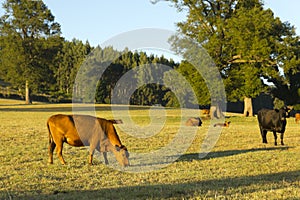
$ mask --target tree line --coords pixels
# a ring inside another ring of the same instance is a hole
[[[55,18],[45,4],[41,1],[36,1],[26,0],[22,1],[12,0],[8,0],[3,3],[4,14],[1,18],[0,29],[0,78],[1,82],[9,83],[11,88],[17,90],[20,95],[25,97],[26,103],[30,103],[32,95],[43,95],[53,102],[59,102],[68,100],[72,100],[73,93],[82,96],[78,101],[86,102],[111,103],[111,93],[118,79],[128,71],[132,69],[136,66],[159,63],[167,65],[173,68],[177,65],[172,59],[168,60],[162,56],[158,57],[153,55],[148,55],[144,52],[132,52],[125,50],[122,52],[116,50],[112,47],[106,47],[102,49],[100,46],[92,47],[87,40],[85,43],[76,39],[68,41],[61,36],[61,28],[59,24],[55,22]],[[111,61],[110,65],[99,80],[97,86],[95,93],[94,99],[90,99],[74,84],[79,69],[87,58],[99,62]],[[176,106],[176,100],[171,100],[170,90],[161,85],[153,84],[149,84],[137,89],[130,100],[130,104],[145,105],[160,104],[166,106]]]
[[[71,98],[74,94],[85,97],[77,101],[105,103],[111,103],[112,92],[118,81],[123,75],[139,66],[153,65],[157,70],[163,65],[168,66],[170,70],[163,71],[161,79],[167,84],[171,69],[178,72],[188,80],[196,94],[197,100],[189,99],[189,95],[183,88],[177,93],[185,97],[190,104],[210,105],[211,101],[208,89],[202,75],[196,72],[192,64],[185,59],[178,64],[172,60],[141,52],[132,52],[125,49],[121,52],[116,50],[112,47],[92,47],[88,41],[84,42],[76,39],[68,41],[61,36],[61,28],[48,8],[42,1],[19,0],[6,0],[3,4],[4,14],[0,20],[0,80],[8,83],[26,97],[27,103],[30,103],[30,94],[44,94],[54,101],[60,101]],[[192,39],[201,46],[205,48],[215,63],[221,75],[226,91],[227,101],[245,101],[245,115],[252,115],[252,99],[263,93],[267,93],[289,105],[299,104],[300,100],[300,47],[300,39],[295,31],[295,27],[287,22],[283,22],[269,9],[265,9],[262,0],[169,0],[179,11],[187,10],[187,19],[177,24],[180,34]],[[166,106],[179,106],[181,101],[170,88],[158,83],[150,83],[137,88],[129,99],[129,103],[139,105],[149,105],[160,104]],[[97,84],[97,88],[92,97],[82,95],[88,88],[83,89],[75,80],[79,69],[86,62],[87,56],[90,63],[103,62],[115,58],[103,73]],[[186,49],[184,41],[175,35],[170,40],[175,52]],[[140,82],[146,78],[141,70],[135,73],[136,81]],[[150,73],[148,79],[156,78]],[[192,54],[187,51],[185,55]]]

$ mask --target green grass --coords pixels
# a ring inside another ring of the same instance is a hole
[[[188,150],[177,160],[166,166],[159,160],[147,160],[148,164],[158,167],[158,170],[147,172],[138,172],[148,167],[143,165],[134,156],[130,159],[132,166],[124,171],[116,170],[113,163],[110,167],[103,164],[102,159],[95,159],[95,165],[91,166],[87,165],[88,153],[85,148],[75,148],[65,144],[63,154],[67,163],[66,167],[61,165],[56,155],[54,155],[54,165],[48,165],[48,138],[46,126],[46,121],[52,114],[61,113],[72,114],[72,105],[64,104],[45,104],[23,105],[18,101],[10,102],[0,100],[0,199],[300,199],[300,125],[295,123],[293,118],[289,118],[285,136],[285,146],[274,146],[273,134],[268,133],[268,145],[262,144],[256,117],[244,118],[238,115],[227,114],[230,118],[231,124],[229,128],[224,128],[217,143],[211,152],[204,159],[199,159],[198,153],[202,142],[210,125],[208,120],[203,120],[203,126],[197,129],[196,136]],[[140,153],[148,153],[167,145],[176,135],[180,121],[180,114],[178,109],[166,109],[166,121],[161,132],[150,137],[142,138],[137,138],[124,131],[121,126],[126,127],[126,124],[118,125],[117,129],[122,141],[133,155]],[[133,121],[140,126],[132,129],[133,133],[141,130],[140,134],[147,134],[147,127],[151,122],[149,115],[149,107],[130,107],[130,113]],[[98,105],[96,109],[97,116],[108,118],[113,118],[110,106]],[[126,111],[119,105],[118,110],[120,120],[126,116]],[[86,110],[87,106],[82,106],[81,111]],[[128,172],[136,170],[135,173]]]

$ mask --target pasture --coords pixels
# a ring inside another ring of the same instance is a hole
[[[22,105],[20,101],[0,100],[0,199],[300,199],[300,125],[295,123],[294,118],[288,119],[284,140],[286,146],[274,146],[273,134],[269,132],[267,136],[269,144],[262,144],[256,117],[245,118],[235,114],[226,114],[231,122],[229,128],[223,128],[218,141],[211,152],[204,158],[200,159],[198,155],[201,144],[210,125],[209,119],[203,120],[202,127],[197,128],[196,135],[192,143],[185,153],[175,161],[156,170],[145,172],[139,162],[135,157],[131,157],[131,167],[136,172],[126,169],[122,171],[116,169],[117,167],[106,166],[101,159],[95,159],[95,165],[88,166],[88,151],[84,148],[76,148],[65,144],[63,152],[67,165],[61,165],[55,153],[53,165],[48,164],[48,135],[46,127],[46,121],[51,115],[59,113],[72,114],[72,104],[44,104]],[[152,137],[136,138],[125,133],[120,127],[125,125],[116,125],[121,140],[130,152],[149,152],[167,145],[172,139],[178,128],[180,111],[176,109],[166,109],[166,123],[160,132]],[[138,124],[142,126],[150,123],[148,107],[134,107],[130,108],[131,118]],[[97,117],[112,118],[111,107],[106,105],[96,105]],[[159,160],[149,160],[149,164],[154,163],[159,166],[161,164]],[[122,120],[122,106],[118,106],[120,116]],[[85,109],[84,105],[81,109]]]

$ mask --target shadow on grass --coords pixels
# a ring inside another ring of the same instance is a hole
[[[231,156],[247,153],[253,152],[272,151],[276,151],[287,150],[295,147],[291,147],[285,146],[283,147],[276,147],[258,148],[248,149],[236,150],[218,151],[214,152],[210,152],[206,157],[202,158],[199,157],[199,153],[185,154],[180,157],[177,161],[177,162],[184,161],[201,160],[205,160],[209,159],[226,157]]]
[[[43,105],[10,105],[7,107],[2,107],[2,109],[0,104],[0,111],[7,112],[72,112],[73,108],[72,109],[72,104],[67,105],[65,104],[53,104],[51,107],[51,104],[47,104]],[[128,110],[128,105],[105,105],[89,104],[85,104],[81,106],[81,105],[76,104],[76,106],[74,107],[76,111],[90,111],[95,109],[97,111],[111,111],[112,109],[117,111]],[[145,110],[150,109],[150,107],[144,106],[139,106],[129,105],[129,110],[135,111],[136,110]],[[163,108],[166,109],[170,109],[168,108]]]
[[[9,191],[0,193],[4,198],[31,199],[165,199],[172,198],[177,199],[197,197],[214,198],[227,196],[239,194],[246,196],[249,194],[256,192],[264,192],[273,189],[271,190],[283,189],[294,186],[296,191],[297,183],[300,178],[300,171],[292,171],[288,172],[284,172],[251,176],[247,176],[231,178],[217,179],[193,182],[166,184],[145,185],[122,187],[122,183],[119,188],[106,188],[94,190],[72,191],[57,190],[49,192],[49,194],[44,194],[40,191],[27,191],[33,195],[19,196],[16,191],[8,192]],[[239,193],[242,188],[243,193]]]

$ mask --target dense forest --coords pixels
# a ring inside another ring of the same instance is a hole
[[[32,98],[38,97],[51,102],[71,101],[74,96],[78,97],[75,101],[86,102],[111,103],[112,92],[118,81],[123,75],[139,66],[153,65],[157,70],[162,66],[167,66],[171,69],[175,70],[187,79],[198,97],[196,102],[194,98],[189,100],[189,104],[198,104],[204,106],[210,105],[211,101],[205,81],[202,77],[186,59],[178,63],[164,57],[142,52],[132,52],[126,49],[118,51],[111,47],[91,46],[88,41],[82,41],[75,39],[69,41],[62,37],[61,26],[57,23],[49,8],[42,1],[20,0],[6,0],[2,5],[4,12],[0,19],[0,92],[2,96],[11,96],[16,95],[25,99],[26,103],[30,103]],[[214,61],[221,75],[225,87],[227,102],[243,101],[245,105],[245,115],[253,115],[252,108],[252,99],[267,93],[277,102],[288,105],[295,105],[300,103],[300,39],[292,25],[287,22],[283,22],[269,9],[265,9],[261,0],[216,0],[212,1],[202,0],[187,1],[183,0],[168,0],[180,13],[184,8],[188,13],[186,21],[177,24],[179,33],[195,41],[204,48]],[[128,103],[138,105],[159,105],[175,107],[179,107],[179,100],[171,89],[160,83],[153,83],[143,85],[135,90]],[[88,60],[100,65],[114,58],[110,64],[98,79],[95,95],[89,98],[81,94],[87,91],[75,84],[78,70]],[[175,35],[170,40],[175,52],[185,49],[184,41]],[[169,70],[165,70],[161,79],[167,84]],[[135,73],[136,79],[143,79],[144,73]],[[181,94],[185,95],[188,100],[188,95],[183,88]],[[154,74],[147,74],[151,78],[157,76]]]

